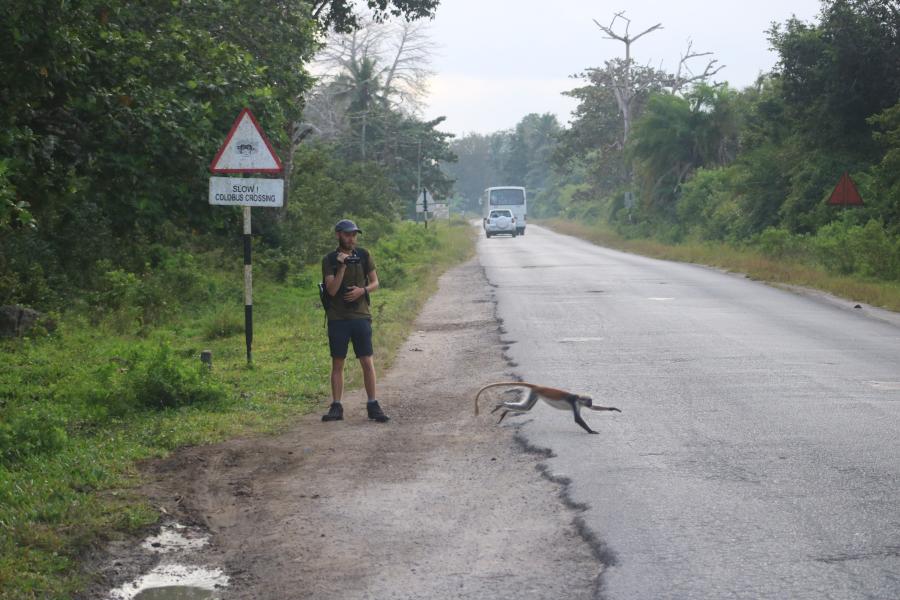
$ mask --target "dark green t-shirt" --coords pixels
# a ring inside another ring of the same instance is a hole
[[[353,305],[349,305],[343,301],[343,295],[346,289],[352,286],[363,287],[367,285],[366,275],[375,270],[375,264],[370,252],[361,248],[355,248],[353,254],[362,258],[359,263],[346,265],[341,287],[335,296],[331,297],[327,311],[327,319],[332,320],[343,320],[365,318],[370,320],[371,316],[367,295],[362,296]],[[337,261],[337,249],[323,257],[322,264],[322,281],[325,281],[326,276],[334,275],[339,265]]]

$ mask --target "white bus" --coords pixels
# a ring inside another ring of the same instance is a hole
[[[525,187],[505,186],[485,188],[480,202],[483,209],[483,223],[485,223],[492,210],[501,209],[507,209],[511,211],[516,220],[518,236],[525,234],[527,208],[526,203],[526,192]]]

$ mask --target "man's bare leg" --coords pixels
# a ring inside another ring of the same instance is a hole
[[[359,360],[363,373],[364,385],[368,400],[372,400],[376,399],[376,374],[373,356],[367,356],[359,358]]]
[[[390,419],[383,412],[376,399],[376,374],[373,356],[359,357],[363,373],[364,384],[368,398],[367,407],[368,419],[380,422],[386,422]]]
[[[345,358],[340,358],[332,357],[331,386],[333,400],[328,413],[322,417],[322,421],[337,421],[343,419],[343,412],[341,403],[343,388],[343,369]]]

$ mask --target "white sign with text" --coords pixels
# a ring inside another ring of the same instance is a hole
[[[235,205],[257,207],[283,207],[284,179],[247,178],[227,177],[210,177],[209,194],[209,205]]]

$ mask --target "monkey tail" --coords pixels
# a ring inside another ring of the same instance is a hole
[[[513,386],[533,388],[537,386],[524,382],[496,382],[484,386],[476,393],[475,400],[474,413],[477,417],[479,414],[479,398],[484,391],[490,388],[504,386]]]

